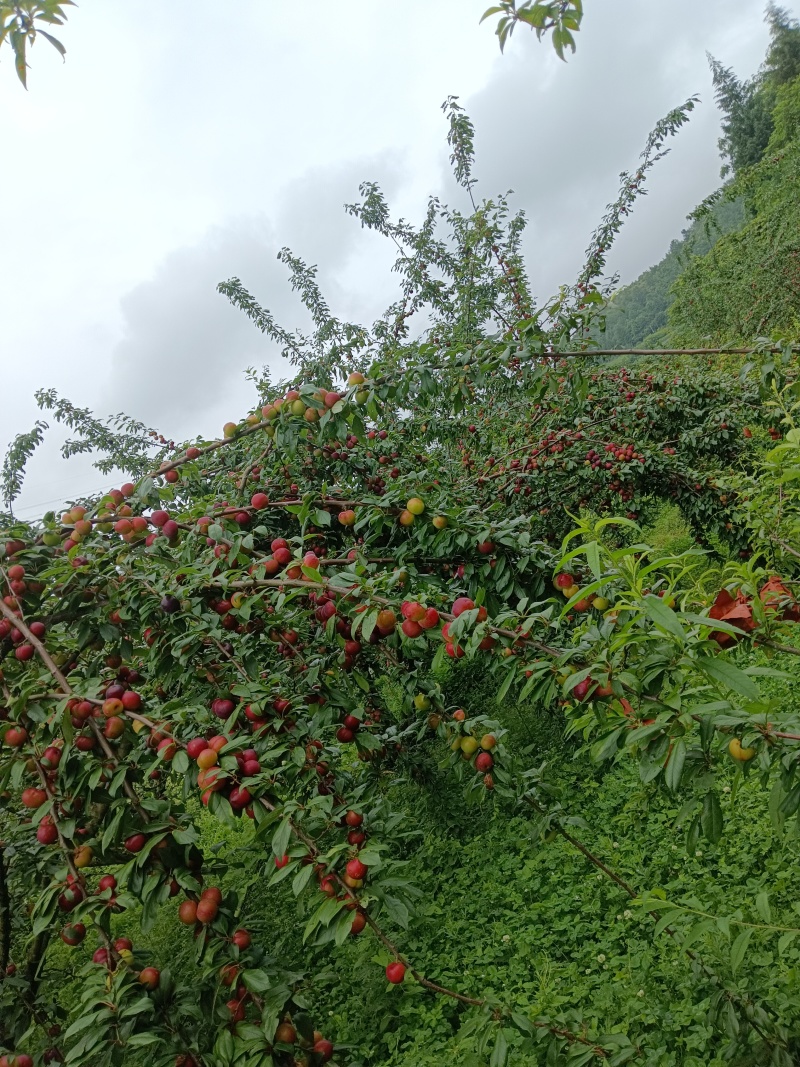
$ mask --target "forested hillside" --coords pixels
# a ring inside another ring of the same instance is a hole
[[[743,82],[714,58],[710,59],[718,104],[723,114],[723,135],[719,144],[726,183],[694,212],[691,225],[660,262],[613,296],[608,309],[603,346],[611,348],[693,346],[749,341],[760,335],[796,340],[800,334],[800,199],[797,192],[800,179],[800,28],[782,9],[772,6],[767,10],[772,39],[763,66],[755,77]]]
[[[683,233],[682,237],[673,241],[668,252],[661,261],[646,271],[630,284],[618,290],[614,295],[607,310],[605,332],[596,334],[598,341],[602,340],[603,347],[624,349],[637,347],[650,348],[670,346],[670,338],[667,326],[669,310],[676,297],[672,287],[693,258],[704,256],[714,246],[721,236],[739,229],[745,221],[744,202],[739,199],[717,203],[711,210],[710,220],[694,221]]]
[[[737,176],[721,197],[721,202],[742,196],[749,218],[743,229],[723,236],[706,256],[693,258],[674,286],[674,302],[670,308],[668,329],[673,343],[683,344],[739,342],[759,336],[773,336],[796,341],[800,335],[800,119],[800,77],[783,87],[778,94],[775,129],[763,159]]]

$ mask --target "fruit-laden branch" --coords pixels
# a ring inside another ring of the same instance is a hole
[[[344,587],[335,585],[329,580],[320,576],[320,580],[311,581],[300,579],[252,579],[229,582],[227,587],[238,589],[257,587],[266,587],[281,588],[285,586],[304,588],[310,591],[317,586],[323,586],[331,592],[344,597],[352,597],[358,586]],[[513,631],[487,624],[487,629],[518,642],[525,643],[536,649],[554,657],[562,656],[564,651],[553,648],[526,635],[522,635]],[[391,599],[370,593],[368,598],[375,603],[389,605],[395,603]],[[439,611],[439,617],[448,621],[454,621],[456,617],[450,613]]]
[[[24,621],[9,608],[4,601],[0,600],[0,611],[13,626],[18,629],[34,647],[47,668],[58,683],[64,693],[71,696],[72,690],[63,674],[55,663],[43,644],[30,630]]]
[[[71,852],[63,835],[56,811],[56,799],[44,769],[38,759],[34,759],[35,767],[43,789],[51,805],[50,818],[56,831],[58,844],[70,873],[76,882],[81,880]]]
[[[541,359],[587,357],[613,357],[621,355],[632,355],[648,357],[692,356],[713,355],[754,355],[789,351],[800,352],[800,345],[784,346],[775,345],[766,347],[737,347],[681,349],[593,349],[569,350],[547,349],[540,352],[534,351],[517,353],[518,358]],[[183,455],[163,464],[157,469],[150,472],[150,477],[158,477],[200,457],[253,434],[271,425],[270,420],[263,420],[238,429],[233,436],[218,439],[206,446],[193,448],[191,456]],[[453,365],[448,362],[441,365],[426,363],[427,369],[446,369]],[[382,383],[385,379],[377,378],[376,384]]]
[[[470,1006],[483,1007],[487,1004],[485,999],[471,997],[445,987],[426,978],[407,961],[397,946],[384,932],[375,920],[364,910],[364,918],[377,937],[398,962],[402,962],[420,985],[434,993],[452,998]],[[579,1043],[591,1048],[598,1057],[606,1059],[607,1053],[601,1046],[569,1030],[540,1021],[531,1020],[532,1024],[572,1043]],[[289,817],[288,824],[293,835],[306,846],[310,858],[318,858],[320,854],[315,840]],[[358,898],[337,872],[333,871],[330,876],[335,880],[349,900],[358,905]],[[147,717],[135,712],[124,710],[122,716],[157,730],[157,724]],[[263,796],[258,802],[271,813],[278,812],[278,807]],[[234,661],[235,665],[244,678],[249,681],[249,676],[242,666]],[[112,751],[110,758],[117,763]],[[181,747],[186,747],[180,742],[175,742]],[[96,704],[100,701],[90,700]]]
[[[470,997],[442,986],[426,978],[414,968],[371,916],[365,909],[362,913],[367,923],[381,942],[395,958],[405,966],[420,985],[432,992],[452,998],[471,1006],[484,1007],[488,1002],[484,999]],[[607,1058],[607,1051],[600,1046],[584,1037],[566,1029],[557,1027],[544,1022],[530,1020],[535,1027],[547,1030],[555,1036],[559,1036],[571,1043],[582,1044],[592,1049],[598,1058]],[[293,820],[289,818],[289,825],[292,832],[308,849],[310,856],[317,857],[319,853],[316,842],[299,827]],[[350,900],[358,902],[358,898],[337,872],[333,871],[331,875]],[[265,798],[261,798],[260,803],[271,812],[275,812],[277,807]]]
[[[370,915],[364,910],[364,916],[367,923],[381,942],[398,961],[404,964],[419,984],[435,992],[451,997],[469,1005],[481,1007],[485,1005],[485,1000],[470,997],[439,985],[428,980],[405,959],[398,948],[388,937]],[[311,857],[315,858],[319,857],[319,850],[313,838],[302,830],[293,819],[289,819],[289,825],[292,832],[307,848]],[[337,872],[333,871],[331,875],[351,901],[358,902],[358,898],[343,880]],[[277,812],[277,807],[265,798],[260,798],[260,802],[269,812]]]
[[[484,1007],[488,1001],[484,999],[471,997],[440,985],[428,979],[415,969],[403,956],[398,948],[365,909],[362,913],[367,923],[381,942],[392,954],[396,960],[404,964],[418,983],[432,992],[452,998],[471,1006]],[[604,1049],[587,1039],[570,1031],[542,1022],[533,1022],[535,1026],[542,1028],[572,1043],[579,1043],[591,1048],[597,1057],[606,1058],[607,1054]],[[319,850],[314,840],[299,827],[293,819],[289,818],[288,824],[292,832],[305,846],[309,851],[309,856],[315,858],[319,856]],[[351,901],[358,905],[358,898],[337,872],[333,871],[331,875]],[[267,810],[274,813],[279,809],[267,799],[263,797],[258,801]],[[248,674],[240,667],[240,671],[250,681]]]
[[[139,797],[125,776],[122,781],[123,790],[145,825],[150,822],[150,817],[142,806]],[[94,719],[90,719],[89,724],[97,741],[106,757],[118,765],[118,761],[105,736]],[[74,691],[70,691],[70,696],[74,695]]]
[[[387,936],[371,916],[365,911],[364,916],[368,924],[379,939],[398,961],[404,962],[419,984],[435,993],[449,997],[471,1006],[482,1007],[486,1005],[485,999],[473,998],[442,986],[426,978],[404,959],[398,948]],[[33,645],[65,695],[72,697],[75,693],[42,644],[29,629],[1,600],[0,611],[12,620]],[[607,1052],[595,1043],[571,1031],[542,1022],[532,1020],[533,1025],[573,1043],[583,1044],[592,1049],[597,1057],[606,1058]],[[313,857],[319,854],[315,842],[290,819],[289,824],[292,831],[306,846]],[[54,814],[53,820],[58,836],[59,844],[72,874],[78,876]],[[101,732],[95,727],[95,733],[107,757],[118,763]],[[155,729],[157,725],[145,717],[134,713],[122,712],[127,717]],[[358,899],[335,871],[332,875],[348,896],[354,901]],[[44,788],[52,799],[46,776],[37,761],[37,768]],[[272,813],[277,808],[262,797],[260,803]],[[308,587],[309,583],[288,580],[287,584]],[[275,586],[283,584],[279,581],[268,581],[262,584]],[[138,806],[138,798],[128,793],[130,799]],[[239,667],[245,678],[250,677]],[[100,702],[89,698],[95,704]],[[112,951],[110,943],[106,947]]]
[[[579,357],[612,357],[622,355],[632,355],[654,357],[662,357],[688,355],[749,355],[794,352],[800,351],[800,346],[774,346],[679,349],[593,349],[589,348],[565,350],[551,348],[537,351],[535,347],[515,353],[515,360],[525,359],[535,361]],[[151,471],[149,476],[155,478],[165,475],[185,464],[272,425],[269,420],[261,420],[236,428],[234,433],[212,442],[202,447],[192,446],[183,454],[161,464],[159,468]],[[427,371],[461,369],[450,360],[443,363],[432,360],[422,364]],[[396,384],[397,368],[391,374],[374,378],[372,384],[376,386]]]
[[[188,462],[196,460],[200,456],[211,452],[239,440],[243,437],[248,436],[271,424],[267,419],[240,429],[233,437],[219,439],[206,446],[194,450],[191,456],[184,455],[173,461],[165,463],[156,470],[150,473],[150,477],[155,478]]]
[[[9,608],[4,602],[0,601],[0,611],[25,637],[33,646],[48,670],[58,683],[64,695],[72,698],[75,694],[65,677],[53,660],[41,640],[34,635],[26,623]],[[123,781],[123,788],[126,794],[145,821],[149,821],[148,817],[141,807],[139,799],[126,777]],[[105,738],[97,727],[96,723],[92,722],[91,726],[106,756],[113,757],[113,753]],[[45,789],[49,792],[49,785],[43,770],[37,762],[37,768]],[[53,820],[57,830],[58,825],[53,814]],[[70,859],[70,866],[73,874],[77,874],[72,868]],[[62,835],[58,831],[60,842]]]

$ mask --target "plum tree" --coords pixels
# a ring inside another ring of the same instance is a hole
[[[505,695],[562,709],[568,730],[586,735],[594,761],[636,759],[646,780],[683,798],[688,847],[722,834],[717,767],[774,775],[794,760],[800,725],[774,707],[734,654],[752,643],[794,651],[797,513],[786,464],[799,463],[800,435],[792,426],[798,360],[791,348],[755,351],[748,367],[707,357],[647,369],[610,367],[586,345],[586,326],[600,302],[597,276],[617,222],[603,224],[579,283],[545,312],[534,310],[519,256],[520,222],[486,201],[467,219],[445,212],[459,256],[444,255],[429,231],[389,222],[378,191],[370,186],[353,214],[403,243],[403,297],[371,331],[333,320],[303,263],[283,255],[314,311],[317,334],[305,339],[281,331],[235,279],[222,289],[294,355],[297,376],[278,388],[260,376],[251,410],[225,424],[218,440],[176,444],[126,425],[118,436],[48,393],[46,397],[107,463],[128,460],[131,482],[30,525],[9,519],[0,550],[0,819],[0,1043],[9,1062],[34,1054],[73,1064],[115,1064],[122,1044],[175,1064],[336,1062],[335,1036],[315,1031],[300,961],[276,961],[262,944],[240,884],[259,879],[297,896],[307,943],[332,955],[348,937],[372,937],[389,983],[452,999],[473,1012],[499,1066],[515,1043],[538,1056],[629,1060],[649,1035],[591,1034],[578,1003],[557,1018],[529,1017],[466,981],[460,989],[426,974],[403,948],[403,929],[417,901],[402,856],[403,822],[383,784],[423,745],[434,745],[466,802],[517,804],[545,834],[558,833],[633,900],[638,893],[576,837],[574,818],[537,767],[510,745],[504,724],[442,694],[441,675],[448,662],[475,661]],[[775,1010],[753,1002],[693,948],[697,974],[723,991],[712,1026],[732,1030],[742,1057],[786,1048]],[[704,542],[729,555],[724,588],[707,586],[707,552],[655,556],[638,539],[638,517],[662,500],[678,502]],[[182,974],[120,932],[137,919],[147,931],[164,908],[195,953],[196,972]],[[41,979],[56,941],[75,954],[84,990],[78,1003],[60,1005],[58,983]],[[217,820],[247,836],[229,879],[202,847],[202,828]],[[469,127],[453,103],[450,128],[456,176],[472,190]],[[13,497],[25,455],[12,449],[3,484]],[[408,319],[423,306],[432,313],[423,337],[410,339]],[[653,903],[645,909],[660,936],[678,936]],[[652,149],[685,118],[683,111],[662,127]],[[752,441],[772,446],[770,430],[782,441],[762,460]],[[433,284],[429,264],[439,261],[448,284]],[[68,1024],[53,1055],[52,1020]],[[784,484],[779,513],[767,506]]]

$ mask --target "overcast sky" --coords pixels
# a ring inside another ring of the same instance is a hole
[[[280,364],[271,345],[214,290],[217,282],[234,274],[289,327],[303,320],[275,253],[286,244],[318,270],[335,312],[369,322],[394,296],[391,250],[342,211],[364,179],[380,181],[397,213],[416,221],[430,192],[458,199],[448,175],[446,126],[439,107],[447,94],[458,94],[476,123],[479,189],[486,196],[510,189],[530,217],[526,249],[535,291],[542,299],[573,277],[604,206],[615,197],[620,170],[633,166],[656,119],[692,94],[700,93],[703,104],[677,139],[620,239],[610,264],[627,282],[662,256],[690,210],[719,184],[718,127],[705,52],[710,51],[745,77],[756,71],[767,45],[762,0],[589,0],[576,55],[566,64],[520,28],[501,57],[489,24],[477,25],[490,0],[348,0],[244,0],[222,5],[205,0],[81,0],[60,36],[68,49],[66,65],[44,41],[33,49],[27,94],[18,83],[6,47],[0,65],[0,132],[4,221],[0,250],[0,448],[40,417],[32,393],[45,385],[104,415],[123,410],[174,437],[217,435],[224,420],[239,418],[252,402],[245,367]],[[30,517],[63,500],[111,484],[84,462],[57,460],[58,429],[33,463],[18,513]],[[784,1],[797,15],[800,0]]]

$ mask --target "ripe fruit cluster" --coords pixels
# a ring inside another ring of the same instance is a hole
[[[227,1005],[208,1022],[207,1049],[224,1029],[235,1040],[266,1018],[261,991],[284,981],[238,916],[242,902],[207,882],[220,871],[198,849],[199,828],[218,818],[249,842],[256,875],[300,896],[317,945],[335,945],[370,928],[388,949],[387,982],[398,985],[418,969],[382,928],[385,900],[398,897],[400,831],[383,787],[391,774],[415,769],[417,739],[433,730],[466,794],[485,804],[517,792],[502,727],[471,706],[448,712],[437,680],[472,659],[502,680],[558,689],[577,716],[608,715],[638,730],[643,720],[623,694],[639,664],[634,646],[621,672],[609,658],[590,668],[580,658],[600,647],[623,609],[617,574],[587,596],[590,566],[552,551],[561,513],[594,492],[638,503],[650,470],[668,470],[676,492],[706,497],[720,490],[686,469],[685,442],[670,406],[679,386],[671,381],[616,375],[594,379],[604,418],[593,426],[567,369],[535,416],[552,420],[532,431],[528,407],[506,425],[490,396],[470,401],[469,443],[454,443],[409,374],[388,382],[354,372],[346,390],[303,384],[225,427],[223,439],[162,454],[151,475],[31,529],[15,528],[2,558],[0,751],[12,837],[29,867],[51,880],[35,914],[51,914],[64,944],[93,955],[98,996],[121,978],[149,997],[153,1018],[176,1002],[167,969],[112,931],[118,916],[165,905],[191,938],[206,977],[197,980],[205,1003]],[[287,993],[265,1051],[277,1064],[326,1062],[335,1054],[327,1037],[306,1027]],[[775,577],[761,598],[776,626],[795,618],[791,585]],[[729,756],[745,767],[763,748],[727,734]],[[641,444],[633,421],[639,404],[653,417]],[[95,950],[78,948],[95,927],[106,933]],[[183,1067],[196,1067],[202,1055],[181,1051]],[[395,423],[390,402],[411,414]],[[409,893],[394,914],[414,906]]]
[[[481,732],[480,723],[474,727],[469,721],[463,709],[456,709],[452,714],[453,721],[459,725],[455,733],[451,732],[450,750],[471,766],[478,775],[482,775],[482,785],[490,791],[496,787],[492,773],[498,753],[497,747],[498,739],[494,732]],[[440,724],[436,716],[436,727]]]

